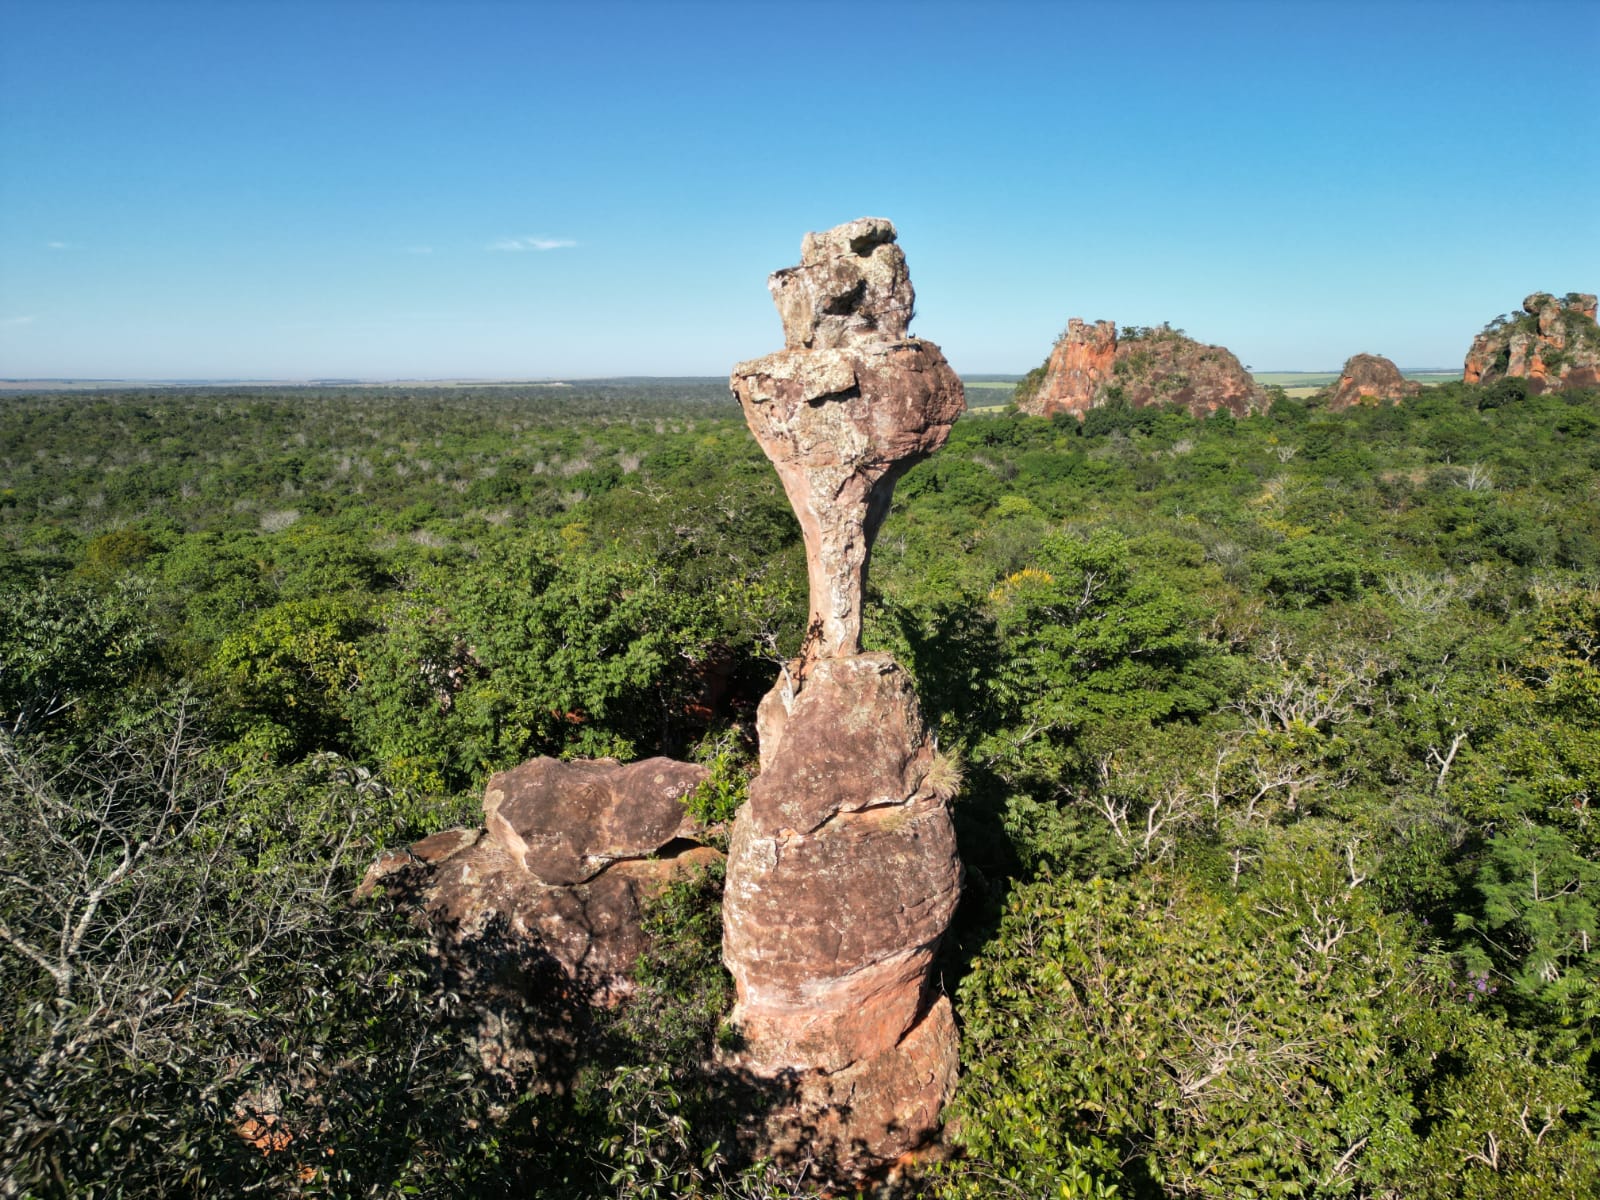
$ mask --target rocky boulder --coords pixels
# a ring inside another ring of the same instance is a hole
[[[1325,406],[1330,411],[1343,410],[1358,404],[1397,403],[1420,392],[1421,385],[1403,378],[1395,364],[1383,356],[1358,353],[1347,360],[1338,381],[1323,393]]]
[[[1600,328],[1596,322],[1597,300],[1594,294],[1570,293],[1559,299],[1548,293],[1534,293],[1523,300],[1523,313],[1495,318],[1474,340],[1464,361],[1464,381],[1470,384],[1489,384],[1504,378],[1525,378],[1531,391],[1538,392],[1563,389],[1600,387]]]
[[[381,889],[413,912],[431,932],[453,989],[463,995],[478,1018],[478,1049],[488,1067],[539,1066],[547,1082],[562,1083],[583,1006],[612,1004],[629,993],[631,970],[646,945],[641,920],[644,905],[674,879],[722,860],[719,852],[694,840],[702,833],[683,802],[708,774],[704,767],[657,758],[623,766],[612,760],[565,762],[542,757],[492,777],[485,796],[485,828],[447,830],[382,857],[369,869],[357,895]]]
[[[650,856],[678,839],[692,838],[698,827],[684,800],[708,775],[704,767],[658,757],[622,766],[613,759],[567,761],[541,757],[491,777],[485,792],[484,809],[488,832],[522,868],[548,885],[572,885],[590,880],[615,861]]]
[[[1230,351],[1223,347],[1203,344],[1170,327],[1128,327],[1119,338],[1115,323],[1100,320],[1091,325],[1073,317],[1053,350],[1037,393],[1018,401],[1023,411],[1043,417],[1065,412],[1081,418],[1093,408],[1120,400],[1135,408],[1176,403],[1200,418],[1225,407],[1237,417],[1264,409],[1268,397]]]

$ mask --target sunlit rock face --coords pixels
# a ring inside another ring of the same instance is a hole
[[[776,468],[798,518],[807,547],[811,605],[808,657],[830,657],[859,651],[860,608],[867,557],[896,481],[916,462],[944,443],[965,402],[961,383],[936,345],[906,335],[914,295],[893,225],[886,220],[867,218],[804,238],[801,265],[774,273],[768,282],[784,324],[786,349],[734,367],[730,383],[754,435]]]
[[[1119,400],[1134,408],[1177,405],[1202,418],[1224,408],[1237,417],[1264,410],[1268,397],[1233,353],[1221,346],[1203,344],[1169,327],[1124,330],[1120,339],[1114,322],[1096,321],[1092,325],[1073,317],[1054,347],[1038,391],[1020,407],[1031,415],[1050,416],[1063,412],[1081,418],[1092,409]]]
[[[1571,293],[1560,299],[1542,292],[1527,296],[1522,304],[1525,315],[1490,327],[1476,337],[1464,360],[1464,381],[1469,384],[1489,384],[1508,377],[1525,379],[1531,392],[1578,388],[1600,387],[1600,327],[1596,324],[1597,300],[1595,294]]]
[[[956,781],[929,738],[910,677],[889,655],[860,653],[861,609],[867,558],[896,481],[910,466],[942,445],[964,405],[962,386],[935,345],[906,335],[914,295],[892,224],[870,217],[803,239],[801,265],[775,273],[769,283],[784,324],[786,349],[735,367],[730,382],[757,439],[777,469],[805,534],[810,584],[810,628],[801,656],[787,666],[757,714],[762,768],[733,826],[724,899],[724,958],[738,988],[735,1021],[742,1041],[731,1063],[753,1074],[787,1081],[790,1099],[765,1117],[757,1139],[769,1153],[811,1157],[838,1183],[858,1181],[936,1139],[938,1114],[955,1086],[957,1039],[948,1001],[930,985],[934,956],[960,896],[961,870],[947,804]]]
[[[1397,403],[1420,392],[1421,384],[1404,379],[1396,365],[1386,357],[1369,354],[1356,354],[1346,361],[1338,381],[1327,391],[1325,402],[1327,410],[1336,411],[1364,404]]]
[[[1044,380],[1035,396],[1025,406],[1025,410],[1034,415],[1049,416],[1062,412],[1082,418],[1093,405],[1103,386],[1111,379],[1117,346],[1116,325],[1109,321],[1097,321],[1090,325],[1075,316],[1069,320],[1067,330],[1052,349]]]

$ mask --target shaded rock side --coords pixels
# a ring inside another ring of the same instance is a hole
[[[772,1153],[795,1160],[815,1159],[823,1165],[825,1174],[839,1180],[860,1181],[882,1172],[885,1163],[898,1163],[937,1146],[942,1111],[954,1090],[958,1073],[958,1035],[949,999],[941,995],[901,1041],[839,1072],[811,1072],[797,1079],[792,1098],[765,1113],[759,1141]],[[860,1130],[878,1131],[870,1145],[860,1137]]]
[[[630,992],[633,967],[646,946],[642,922],[643,906],[672,880],[722,860],[722,854],[693,840],[700,832],[682,801],[709,773],[703,767],[658,758],[624,766],[611,760],[577,762],[537,759],[492,778],[485,795],[486,828],[448,830],[381,857],[369,868],[357,896],[381,889],[416,916],[431,934],[450,987],[461,996],[478,1021],[477,1050],[490,1069],[536,1066],[545,1085],[561,1086],[574,1066],[577,1031],[587,1005],[613,1003]]]
[[[1464,360],[1464,382],[1471,384],[1489,384],[1505,378],[1523,378],[1533,392],[1578,388],[1600,387],[1600,326],[1596,325],[1597,299],[1594,294],[1570,293],[1559,299],[1549,293],[1535,293],[1525,298],[1521,315],[1497,318],[1476,337]]]
[[[1397,403],[1421,391],[1421,384],[1405,379],[1392,361],[1382,356],[1362,353],[1352,356],[1344,365],[1339,380],[1325,392],[1325,407],[1331,411],[1343,410],[1362,403]]]
[[[804,239],[801,265],[774,273],[768,282],[784,324],[786,350],[736,365],[729,381],[753,433],[776,468],[799,521],[807,549],[810,598],[808,657],[848,655],[860,650],[860,610],[867,558],[897,479],[916,462],[942,445],[965,406],[963,387],[936,345],[905,335],[913,294],[892,223],[869,217]]]
[[[1090,410],[1120,399],[1135,408],[1170,404],[1181,405],[1195,417],[1204,417],[1224,407],[1238,417],[1265,409],[1268,396],[1227,348],[1204,344],[1166,326],[1128,331],[1119,339],[1113,322],[1097,321],[1092,326],[1074,317],[1054,348],[1041,387],[1022,407],[1029,414],[1047,416],[1060,412],[1082,417]]]

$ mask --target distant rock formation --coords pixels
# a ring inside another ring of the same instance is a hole
[[[1600,327],[1596,324],[1597,300],[1594,294],[1570,293],[1560,299],[1542,291],[1524,299],[1522,315],[1498,317],[1475,338],[1464,362],[1464,382],[1489,384],[1504,378],[1523,378],[1532,392],[1600,387]]]
[[[1230,351],[1222,347],[1202,344],[1169,327],[1128,328],[1119,340],[1115,323],[1104,320],[1090,325],[1074,317],[1054,347],[1038,392],[1019,403],[1025,413],[1047,416],[1065,412],[1081,418],[1091,409],[1119,399],[1134,407],[1177,404],[1202,417],[1224,407],[1238,417],[1263,409],[1268,397]]]
[[[724,899],[724,958],[737,986],[735,1021],[744,1042],[733,1063],[757,1076],[792,1081],[794,1098],[766,1117],[762,1139],[771,1153],[811,1156],[836,1183],[857,1181],[932,1140],[955,1081],[957,1038],[949,1003],[931,984],[932,959],[959,900],[961,870],[947,804],[957,777],[927,735],[910,677],[889,655],[860,653],[861,608],[868,555],[897,478],[943,443],[965,403],[961,384],[935,345],[907,336],[913,293],[893,224],[869,217],[803,239],[801,265],[773,274],[769,283],[784,323],[786,350],[735,366],[730,383],[758,441],[776,467],[803,529],[810,582],[810,629],[800,658],[789,664],[758,710],[761,769],[733,826]]]
[[[1386,357],[1364,353],[1353,356],[1346,361],[1339,380],[1323,393],[1325,407],[1332,412],[1364,403],[1397,403],[1421,391],[1421,384],[1404,379],[1396,365]]]

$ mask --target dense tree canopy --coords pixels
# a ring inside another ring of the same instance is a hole
[[[676,888],[655,911],[635,1002],[584,1024],[582,1068],[566,1092],[486,1069],[469,1049],[471,1022],[403,921],[348,899],[376,852],[473,817],[486,775],[532,755],[699,756],[717,772],[705,802],[725,816],[751,770],[753,706],[804,633],[805,573],[799,533],[780,488],[719,382],[617,382],[579,388],[182,390],[6,397],[0,419],[0,1175],[21,1195],[308,1194],[786,1195],[805,1185],[774,1166],[733,1161],[738,1102],[703,1070],[727,1013],[713,876]],[[865,639],[908,664],[942,748],[966,762],[956,815],[970,885],[942,972],[966,1039],[948,1163],[906,1186],[935,1196],[1548,1196],[1588,1195],[1600,1157],[1600,832],[1600,396],[1528,393],[1505,384],[1433,387],[1400,406],[1331,413],[1292,399],[1241,421],[1112,405],[1079,422],[976,412],[902,482],[873,558]]]

